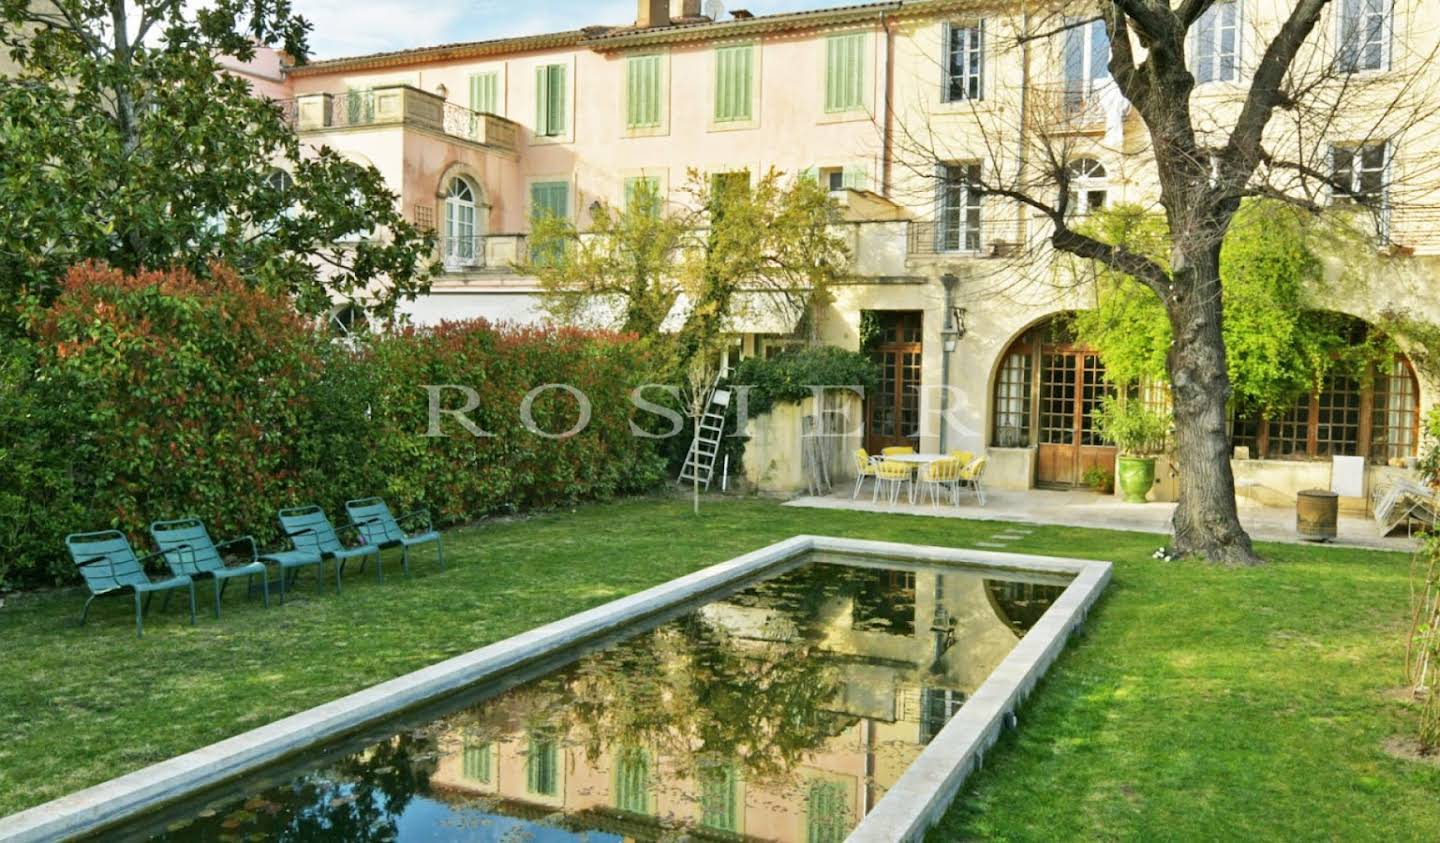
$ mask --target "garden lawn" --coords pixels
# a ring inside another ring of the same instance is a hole
[[[1232,569],[1152,560],[1156,535],[1039,526],[1006,550],[1112,560],[1115,577],[1081,637],[1075,638],[1020,715],[1020,726],[987,755],[984,771],[969,781],[931,839],[1222,839],[1440,840],[1440,767],[1390,757],[1383,744],[1410,731],[1416,714],[1397,690],[1408,600],[1408,560],[1400,555],[1310,546],[1264,545],[1267,567]],[[199,625],[189,626],[180,607],[149,616],[144,639],[136,640],[128,599],[98,600],[86,628],[73,625],[84,597],[78,589],[10,596],[0,618],[0,815],[11,813],[783,538],[808,533],[957,546],[986,541],[1004,526],[995,522],[792,508],[761,500],[707,500],[701,517],[690,516],[688,499],[633,499],[452,531],[446,535],[447,572],[440,573],[426,550],[411,561],[416,577],[406,582],[389,553],[386,582],[349,573],[343,594],[318,597],[303,579],[290,603],[264,611],[231,588],[220,623],[208,614],[209,584],[202,585]]]

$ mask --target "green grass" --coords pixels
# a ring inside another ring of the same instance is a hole
[[[1408,598],[1408,560],[1400,555],[1307,546],[1265,545],[1270,566],[1241,570],[1151,560],[1157,536],[1043,526],[1008,549],[1113,560],[1115,577],[1081,638],[1075,639],[1021,714],[1021,726],[987,755],[984,771],[970,780],[931,839],[1213,839],[1440,840],[1440,767],[1392,758],[1382,745],[1412,728],[1416,714],[1396,691]],[[149,617],[145,639],[136,641],[127,600],[98,601],[87,628],[73,626],[83,597],[75,590],[11,596],[0,623],[0,815],[8,814],[796,533],[813,533],[960,546],[986,540],[1003,526],[998,523],[789,508],[758,500],[713,501],[696,520],[683,499],[623,501],[448,533],[448,572],[439,575],[428,552],[420,554],[414,579],[348,577],[344,595],[317,597],[301,583],[298,600],[267,612],[231,591],[221,623],[206,615],[192,628],[178,609]]]

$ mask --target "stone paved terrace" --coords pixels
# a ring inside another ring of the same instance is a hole
[[[1082,490],[987,491],[987,504],[982,508],[968,491],[962,491],[960,506],[909,503],[903,498],[892,507],[886,500],[871,503],[871,487],[868,481],[856,500],[851,500],[851,485],[838,486],[828,497],[802,496],[785,503],[789,506],[901,513],[915,515],[1099,528],[1168,534],[1174,503],[1128,504],[1115,497]],[[1241,520],[1246,530],[1257,540],[1300,543],[1295,533],[1294,507],[1265,507],[1241,497],[1239,501]],[[1374,519],[1341,513],[1335,545],[1412,552],[1419,544],[1401,529],[1388,538],[1380,535]],[[997,534],[994,547],[1003,547],[1008,541]]]

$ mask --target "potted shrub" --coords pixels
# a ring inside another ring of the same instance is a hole
[[[1135,503],[1143,503],[1155,479],[1156,456],[1164,452],[1171,425],[1169,414],[1152,409],[1140,400],[1120,400],[1113,396],[1107,396],[1102,406],[1094,415],[1095,433],[1119,449],[1117,464],[1116,483],[1125,501]]]

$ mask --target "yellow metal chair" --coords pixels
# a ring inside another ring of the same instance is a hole
[[[986,502],[986,496],[983,485],[983,478],[988,462],[988,457],[981,456],[964,468],[959,474],[959,482],[973,491],[979,504],[983,507]]]
[[[856,498],[862,487],[864,479],[877,477],[875,465],[881,458],[870,456],[864,448],[857,448],[853,455],[856,477],[855,487],[852,493],[852,501]]]
[[[957,485],[962,469],[962,463],[954,457],[947,457],[931,463],[925,467],[920,476],[921,491],[919,500],[924,501],[924,490],[930,491],[932,506],[938,506],[942,490],[953,505],[957,500]]]
[[[969,466],[973,462],[974,458],[973,452],[962,450],[951,450],[949,456],[957,460],[962,468]]]
[[[881,452],[883,456],[887,456],[912,455],[916,453],[915,448],[910,446],[893,446],[882,448]]]
[[[876,476],[876,483],[874,497],[877,501],[882,486],[888,487],[889,504],[893,507],[897,500],[901,486],[910,484],[912,476],[912,466],[908,463],[883,460],[875,464]]]

